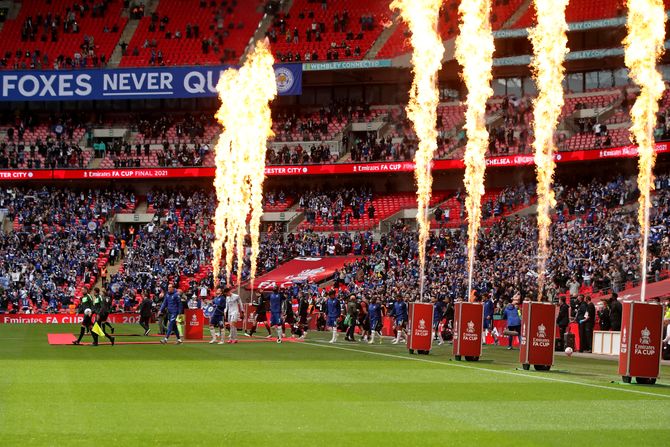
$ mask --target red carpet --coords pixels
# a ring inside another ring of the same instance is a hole
[[[73,334],[62,333],[57,334],[48,334],[48,343],[51,345],[68,345],[73,344],[71,343],[77,339]]]
[[[48,341],[50,345],[72,345],[72,342],[77,338],[72,334],[62,334],[48,334]],[[115,345],[135,345],[160,344],[158,336],[149,336],[148,339],[141,341],[116,341]],[[264,339],[266,338],[243,338],[238,340],[239,343],[261,343],[276,342],[276,338]],[[209,343],[210,339],[208,338],[201,340],[185,340],[184,344],[200,344]],[[283,342],[295,343],[296,342],[303,342],[303,340],[292,338],[284,338]],[[106,338],[102,337],[100,339],[100,344],[109,344],[109,342]],[[168,343],[173,345],[177,339],[171,337]],[[81,345],[90,345],[90,342],[82,342]],[[85,339],[90,339],[90,336],[86,336]]]

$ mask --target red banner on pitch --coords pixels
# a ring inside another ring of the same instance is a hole
[[[454,309],[453,336],[453,354],[457,359],[462,356],[468,358],[481,356],[482,350],[483,316],[483,305],[476,303],[461,302],[455,304]]]
[[[524,365],[534,365],[546,367],[553,365],[554,355],[554,346],[556,322],[556,309],[554,305],[549,303],[533,302],[524,302],[522,308],[522,322],[520,356],[520,362]]]
[[[619,365],[619,374],[626,377],[658,378],[660,370],[662,329],[663,321],[663,306],[655,303],[649,303],[624,301],[623,305]]]

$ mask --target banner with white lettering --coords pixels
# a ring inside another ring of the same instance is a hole
[[[256,279],[255,286],[256,290],[266,291],[271,290],[275,287],[284,288],[290,287],[295,283],[313,282],[317,284],[331,277],[335,271],[341,269],[345,264],[354,262],[357,258],[356,256],[334,256],[332,257],[298,257],[261,276]],[[246,288],[251,288],[248,284]]]
[[[83,314],[0,314],[0,324],[78,324],[82,322],[83,318]],[[140,317],[138,313],[113,313],[109,315],[109,322],[117,324],[134,324],[139,323]]]
[[[0,181],[41,180],[73,180],[82,179],[95,180],[118,179],[149,179],[203,177],[214,177],[215,167],[192,167],[190,168],[147,168],[93,169],[16,170],[0,170]],[[408,173],[414,171],[414,161],[394,162],[343,163],[302,165],[269,166],[265,167],[265,176],[290,176],[319,175]],[[580,162],[637,157],[639,151],[635,145],[597,150],[586,150],[555,153],[554,158],[557,163]],[[533,155],[510,155],[486,158],[486,163],[490,168],[530,166],[534,163]],[[434,160],[432,166],[433,171],[464,169],[464,162],[460,159]],[[670,153],[670,145],[666,143],[656,143],[656,152],[660,154]]]
[[[227,66],[209,66],[205,67],[164,67],[61,71],[0,71],[0,101],[44,101],[89,100],[191,98],[217,96],[216,86],[222,72],[231,67]],[[275,66],[278,95],[299,95],[302,91],[302,64],[282,64]]]

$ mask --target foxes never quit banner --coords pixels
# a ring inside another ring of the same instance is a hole
[[[217,96],[216,86],[222,72],[234,66],[219,66],[130,68],[85,70],[15,71],[0,71],[0,101],[71,101],[94,100],[149,99],[164,99],[210,97]],[[300,95],[302,91],[302,64],[277,64],[275,68],[278,95]]]

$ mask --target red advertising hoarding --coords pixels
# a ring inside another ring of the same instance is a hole
[[[0,181],[35,180],[69,180],[84,179],[103,180],[126,179],[154,179],[198,177],[215,177],[215,167],[192,167],[190,168],[132,168],[100,169],[8,170],[0,170]],[[266,176],[336,175],[347,174],[396,173],[414,172],[414,161],[395,161],[391,162],[350,163],[302,165],[270,166],[265,168]],[[636,157],[638,153],[637,146],[630,145],[615,148],[572,151],[555,153],[554,158],[557,163],[599,160]],[[534,164],[534,158],[532,154],[490,157],[486,159],[487,167],[509,167],[530,166]],[[450,160],[434,160],[432,166],[433,171],[460,169],[464,168],[464,160],[452,159]],[[670,153],[669,143],[657,143],[656,153]]]
[[[528,370],[532,364],[536,370],[549,370],[553,364],[554,356],[554,346],[556,323],[556,309],[554,305],[549,303],[533,302],[524,302],[522,308],[522,322],[520,356],[520,360],[524,369]]]
[[[483,306],[478,303],[459,302],[455,304],[454,309],[453,334],[453,354],[455,359],[460,361],[463,356],[468,361],[478,360],[482,352],[483,312]]]
[[[185,309],[185,338],[188,339],[199,340],[203,339],[204,315],[202,309]]]
[[[430,352],[432,343],[432,325],[433,305],[429,303],[419,303],[409,302],[408,317],[409,326],[407,329],[409,335],[407,345],[410,353],[428,354]]]
[[[636,378],[637,383],[647,384],[656,382],[660,372],[661,348],[663,317],[663,306],[655,303],[625,301],[623,305],[619,365],[619,373],[625,382],[630,383],[632,376]]]

